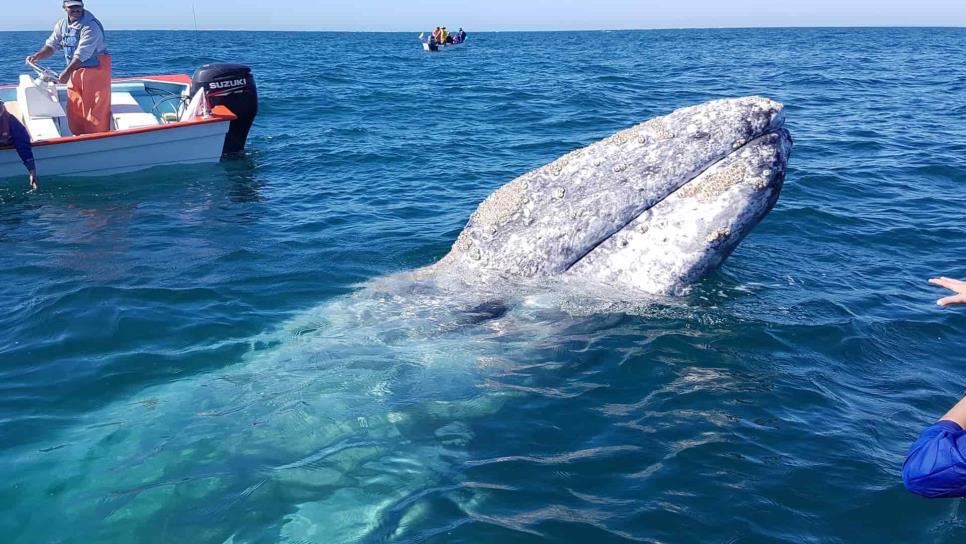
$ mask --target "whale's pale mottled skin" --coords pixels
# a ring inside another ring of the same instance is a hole
[[[466,285],[488,286],[549,278],[597,283],[647,294],[673,294],[716,269],[774,205],[781,190],[792,141],[784,125],[783,105],[764,97],[747,97],[714,101],[682,109],[631,128],[565,156],[498,189],[473,213],[452,249],[439,263],[418,272],[417,277]]]

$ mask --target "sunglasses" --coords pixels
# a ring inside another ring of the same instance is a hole
[[[64,7],[65,11],[83,11],[84,8],[81,6],[72,6],[68,7]]]

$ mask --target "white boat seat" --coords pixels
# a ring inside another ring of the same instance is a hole
[[[157,117],[149,113],[144,112],[140,105],[130,92],[112,92],[111,98],[112,106],[112,112],[115,130],[124,130],[154,126],[161,124]]]
[[[41,89],[35,86],[33,82],[28,76],[22,75],[18,92],[18,102],[22,104],[25,110],[29,112],[30,117],[40,118],[45,117],[51,118],[60,117],[66,117],[66,112],[60,103],[53,101],[49,95]],[[24,95],[22,100],[20,94],[21,90]]]
[[[17,100],[24,123],[33,141],[45,140],[71,135],[67,122],[66,113],[59,102],[52,99],[52,95],[35,85],[33,80],[27,75],[21,75],[17,91]],[[52,92],[56,95],[56,91]]]

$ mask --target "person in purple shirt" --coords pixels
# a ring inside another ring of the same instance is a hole
[[[28,173],[31,189],[37,189],[37,176],[30,135],[22,123],[7,111],[2,100],[0,100],[0,148],[14,146]]]
[[[902,477],[905,487],[913,493],[930,498],[943,498],[966,497],[966,409],[966,396],[965,396],[936,423],[924,431],[910,449],[902,468]],[[966,282],[942,277],[929,280],[931,284],[947,288],[957,294],[940,299],[936,304],[943,306],[966,304]]]

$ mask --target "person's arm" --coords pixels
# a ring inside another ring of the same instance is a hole
[[[903,465],[902,474],[904,484],[909,491],[928,498],[953,497],[966,497],[966,433],[963,429],[966,425],[966,397],[964,397],[936,423],[924,431],[911,448]]]
[[[941,418],[940,421],[951,421],[956,423],[961,428],[966,428],[966,396],[963,398]]]
[[[43,60],[51,56],[62,47],[63,21],[58,21],[49,37],[42,48],[32,55],[28,56],[26,60],[33,63]]]
[[[952,295],[941,299],[937,301],[937,305],[944,306],[958,304],[966,304],[966,281],[955,280],[947,277],[934,278],[929,280],[929,283],[935,285],[943,287],[956,293],[956,295]]]
[[[949,498],[966,496],[966,434],[958,423],[950,420],[941,420],[924,431],[910,449],[902,468],[902,477],[905,487],[912,493],[929,498]]]
[[[68,83],[72,75],[75,71],[81,67],[82,61],[76,56],[75,56],[60,75],[59,78],[59,83],[64,84]]]
[[[35,160],[32,151],[32,146],[29,134],[24,126],[15,118],[10,118],[10,128],[16,150],[21,160],[29,175],[31,187],[37,189],[37,180]]]
[[[53,55],[54,49],[50,47],[45,45],[39,50],[34,54],[27,57],[26,61],[33,63],[46,59]]]
[[[96,22],[92,22],[82,28],[79,36],[77,48],[74,54],[74,58],[80,60],[80,62],[86,62],[95,56],[98,52],[104,49],[105,38],[100,26]]]

